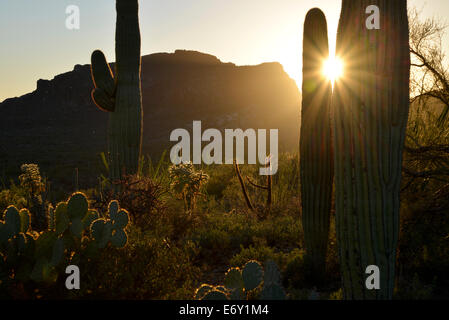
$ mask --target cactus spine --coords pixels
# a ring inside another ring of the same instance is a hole
[[[304,25],[303,52],[303,75],[300,146],[300,166],[302,209],[302,220],[308,268],[314,280],[318,280],[324,272],[329,230],[329,222],[332,198],[333,178],[333,163],[331,133],[330,108],[332,92],[331,82],[322,73],[323,64],[329,53],[326,18],[321,10],[314,8],[308,12]]]
[[[346,299],[391,299],[393,294],[396,256],[399,226],[399,197],[403,146],[409,107],[409,87],[410,65],[408,24],[406,0],[343,0],[337,38],[337,54],[346,62],[345,76],[335,84],[333,101],[335,149],[336,197],[336,226],[344,293]],[[368,265],[377,265],[380,269],[380,290],[367,290],[365,283],[368,276],[365,272]],[[380,30],[369,30],[366,26],[366,8],[371,5],[376,5],[380,10]]]
[[[92,76],[95,86],[91,96],[100,109],[111,112],[108,127],[109,144],[110,178],[114,180],[120,179],[123,174],[137,174],[142,140],[142,116],[143,118],[141,91],[141,78],[140,73],[141,59],[140,52],[141,44],[138,15],[138,0],[116,0],[117,15],[116,32],[116,63],[115,68],[116,76],[114,77],[103,53],[97,49],[92,55]]]

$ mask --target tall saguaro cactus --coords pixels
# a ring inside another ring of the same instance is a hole
[[[120,179],[123,173],[132,174],[137,173],[142,141],[142,116],[143,118],[141,91],[141,57],[140,53],[141,43],[138,14],[138,0],[116,0],[117,17],[116,28],[116,51],[115,78],[113,75],[103,53],[97,49],[92,55],[92,75],[95,87],[92,93],[92,98],[99,108],[110,113],[108,133],[109,143],[110,179],[115,180]]]
[[[409,37],[406,0],[343,0],[337,38],[337,54],[345,63],[345,76],[337,82],[334,89],[333,106],[335,149],[336,225],[344,293],[346,299],[391,299],[394,287],[395,265],[399,226],[399,197],[403,146],[409,107],[409,82],[410,70]],[[377,265],[380,270],[380,290],[369,290],[366,285],[367,277],[366,268],[371,265]],[[380,10],[380,29],[369,29],[366,20],[370,18],[367,8],[374,5]]]
[[[333,183],[333,163],[331,133],[330,108],[332,90],[331,81],[325,77],[322,71],[324,62],[329,57],[329,52],[326,17],[321,10],[314,8],[307,13],[304,26],[303,51],[303,76],[300,147],[300,165],[302,212],[302,219],[307,263],[311,276],[317,280],[324,273],[329,231],[329,224]]]

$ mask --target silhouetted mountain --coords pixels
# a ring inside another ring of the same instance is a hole
[[[203,128],[211,127],[220,129],[231,128],[279,129],[280,147],[291,149],[298,146],[300,94],[295,82],[286,74],[279,63],[266,63],[255,66],[236,66],[231,63],[223,63],[214,56],[192,51],[179,50],[174,53],[158,53],[142,57],[142,84],[144,115],[143,153],[155,156],[175,143],[169,141],[170,132],[177,128],[191,128],[193,120],[202,120]],[[81,176],[91,176],[98,161],[98,153],[107,150],[107,137],[106,133],[108,114],[98,110],[91,100],[92,83],[89,65],[76,65],[73,71],[56,76],[53,80],[38,80],[36,91],[18,98],[6,99],[0,106],[0,147],[7,156],[9,167],[18,169],[21,163],[38,163],[51,178],[52,171],[64,169],[72,173],[75,167],[85,168],[80,171]],[[70,175],[66,177],[68,183],[74,179]]]

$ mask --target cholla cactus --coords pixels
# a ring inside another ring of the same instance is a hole
[[[169,167],[169,175],[172,182],[170,186],[173,193],[179,197],[179,198],[184,200],[185,211],[190,213],[194,210],[196,202],[196,197],[201,194],[201,187],[209,180],[209,176],[202,171],[196,171],[192,163],[188,163],[184,164],[182,163],[177,165],[173,165]]]
[[[21,167],[22,173],[19,177],[20,185],[26,193],[25,196],[27,202],[26,206],[32,210],[33,214],[33,227],[38,230],[41,230],[45,228],[46,210],[45,205],[45,201],[43,198],[45,191],[45,184],[42,180],[38,164],[23,164]]]
[[[42,179],[39,168],[38,164],[22,164],[21,167],[22,174],[19,177],[20,185],[24,188],[32,195],[37,194],[43,191],[46,185],[42,181]]]

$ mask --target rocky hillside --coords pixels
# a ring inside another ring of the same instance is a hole
[[[280,63],[266,63],[255,66],[237,66],[231,63],[223,63],[214,56],[192,51],[177,50],[174,54],[158,53],[142,57],[142,84],[144,115],[143,153],[157,158],[161,151],[173,145],[169,140],[170,131],[177,128],[191,128],[193,120],[202,120],[203,128],[211,127],[220,129],[231,128],[278,129],[281,149],[294,149],[298,144],[300,95],[296,84],[284,71]],[[21,163],[38,163],[48,175],[66,173],[62,178],[68,183],[73,180],[71,174],[78,166],[81,176],[93,176],[97,169],[99,153],[108,149],[106,131],[108,115],[95,107],[91,100],[90,94],[93,87],[89,65],[76,65],[72,71],[57,76],[51,80],[39,80],[35,91],[21,97],[9,99],[0,104],[0,157],[7,159],[9,171],[18,169]]]

